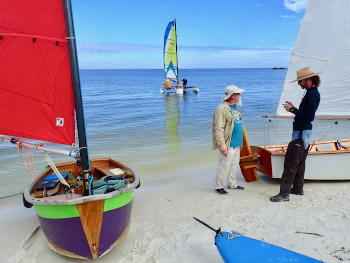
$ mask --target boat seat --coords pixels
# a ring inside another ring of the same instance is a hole
[[[113,173],[113,170],[115,169],[111,169],[110,165],[105,167],[96,167],[94,168],[96,172],[101,178],[107,176],[114,176],[117,174]],[[125,175],[125,172],[118,174],[119,175],[121,180],[123,180]]]
[[[332,151],[337,150],[334,144],[334,143],[330,144],[326,144],[317,146],[316,149],[318,151]]]

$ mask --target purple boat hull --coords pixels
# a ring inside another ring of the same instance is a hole
[[[54,246],[53,250],[63,250],[69,252],[66,254],[72,254],[79,258],[93,259],[93,256],[80,217],[75,217],[60,219],[56,219],[44,218],[38,215],[41,226],[49,242]],[[98,257],[100,257],[111,249],[115,245],[119,243],[124,237],[123,233],[127,230],[131,216],[132,202],[129,202],[128,204],[113,210],[103,212],[101,231],[98,250]]]

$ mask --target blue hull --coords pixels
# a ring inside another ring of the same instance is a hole
[[[262,263],[268,262],[272,263],[281,262],[305,263],[309,263],[324,262],[292,251],[261,241],[247,237],[237,234],[234,238],[228,239],[229,233],[227,232],[221,232],[221,235],[215,238],[216,245],[218,249],[221,256],[226,263],[251,263],[255,262]]]

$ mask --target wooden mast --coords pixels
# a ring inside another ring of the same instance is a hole
[[[70,61],[72,82],[73,86],[73,90],[75,105],[76,117],[78,133],[79,143],[79,147],[80,159],[82,170],[82,175],[84,190],[84,196],[89,195],[89,183],[88,179],[91,173],[90,168],[90,163],[88,154],[88,150],[85,127],[83,107],[79,74],[77,56],[75,37],[73,23],[71,3],[70,0],[63,0],[63,2],[65,17],[67,36],[68,45]]]

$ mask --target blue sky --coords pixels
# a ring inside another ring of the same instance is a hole
[[[306,6],[308,0],[179,0],[175,1],[143,0],[71,0],[72,2],[80,69],[159,69],[163,67],[163,41],[165,29],[168,23],[175,18],[177,23],[178,47],[179,68],[251,68],[272,67],[288,67],[290,55],[297,37]]]

